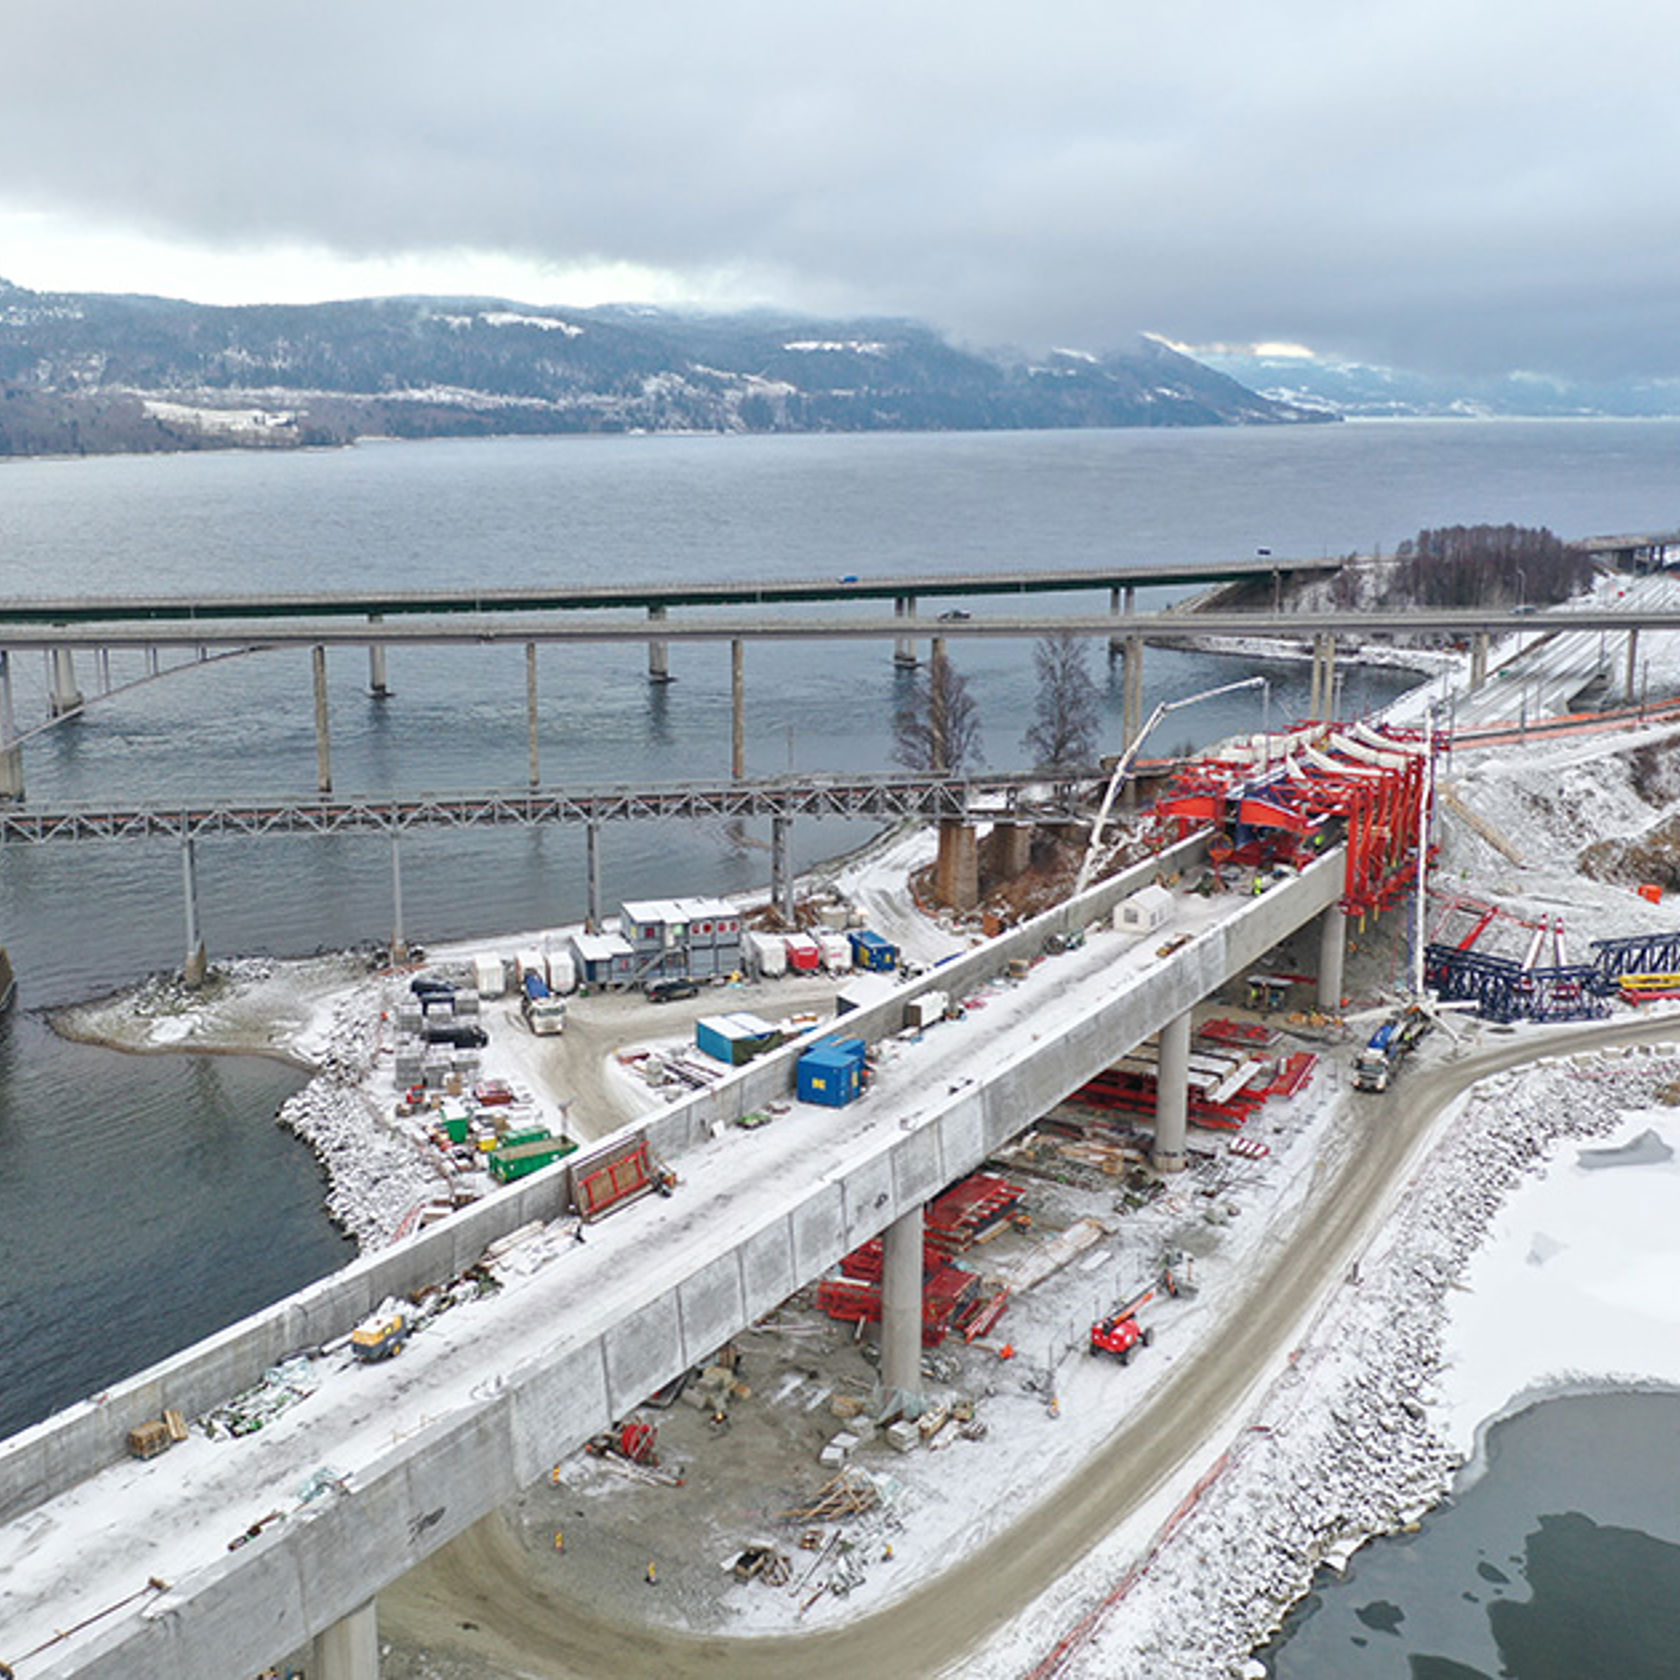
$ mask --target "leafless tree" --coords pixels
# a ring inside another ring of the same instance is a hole
[[[895,713],[893,759],[913,771],[956,774],[981,759],[978,710],[964,680],[955,670],[941,648],[937,650],[927,666],[917,673],[912,686]]]
[[[1033,721],[1022,739],[1037,769],[1057,771],[1091,764],[1095,758],[1100,726],[1100,706],[1097,688],[1089,670],[1087,642],[1069,632],[1043,637],[1035,644],[1034,659],[1038,682]]]

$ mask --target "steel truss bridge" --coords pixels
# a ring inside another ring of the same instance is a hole
[[[1680,932],[1669,931],[1591,942],[1595,960],[1588,964],[1526,968],[1515,959],[1435,943],[1426,947],[1425,980],[1444,1002],[1472,1002],[1483,1017],[1506,1023],[1520,1019],[1547,1021],[1598,1018],[1609,1012],[1605,1000],[1615,992],[1617,979],[1630,973],[1680,973]]]
[[[981,816],[1059,817],[1068,810],[1041,774],[975,777],[822,775],[766,781],[680,784],[640,788],[357,796],[252,798],[179,805],[37,806],[0,804],[0,845],[169,838],[174,840],[229,836],[384,834],[422,829],[580,825],[656,819],[717,820],[820,818],[960,820]]]

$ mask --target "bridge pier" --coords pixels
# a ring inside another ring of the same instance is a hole
[[[534,792],[540,785],[540,759],[538,713],[538,652],[536,643],[526,643],[526,691],[528,738],[529,786]]]
[[[197,989],[203,984],[207,974],[207,950],[200,933],[194,843],[190,835],[183,835],[182,852],[186,931],[186,954],[183,967],[184,983],[191,989]]]
[[[938,848],[935,867],[934,896],[939,904],[961,911],[972,910],[979,903],[978,841],[975,827],[969,823],[953,820],[940,821],[938,829]]]
[[[731,695],[732,717],[731,744],[731,778],[738,782],[745,777],[744,671],[744,639],[734,638],[731,642]]]
[[[1157,1104],[1152,1165],[1161,1174],[1183,1172],[1187,1163],[1188,1066],[1190,1053],[1192,1018],[1187,1010],[1163,1027],[1158,1035]]]
[[[1336,638],[1333,633],[1322,633],[1314,637],[1312,684],[1310,703],[1310,714],[1315,721],[1330,721],[1333,716],[1335,700],[1335,672]]]
[[[24,796],[24,776],[22,747],[18,741],[13,700],[9,654],[0,650],[0,800],[21,800]]]
[[[647,645],[648,659],[648,676],[651,683],[664,684],[673,680],[669,670],[669,645],[664,639],[650,639]],[[667,609],[662,606],[649,606],[647,611],[650,622],[657,624],[667,620]]]
[[[794,880],[790,862],[790,835],[792,818],[784,815],[774,815],[772,820],[771,871],[771,889],[772,903],[785,922],[791,927],[794,915]]]
[[[1316,1005],[1321,1012],[1340,1015],[1342,1007],[1346,945],[1346,914],[1339,905],[1332,905],[1321,913],[1319,930],[1320,938]]]
[[[1487,631],[1477,631],[1472,640],[1469,686],[1471,692],[1479,691],[1486,683],[1487,677],[1490,637]]]
[[[883,1235],[881,1381],[884,1389],[919,1397],[922,1391],[921,1376],[923,1301],[924,1210],[919,1203],[885,1228]]]
[[[598,820],[590,820],[586,825],[586,932],[600,933],[603,915],[600,847],[600,824]]]
[[[1135,585],[1111,586],[1109,592],[1109,605],[1110,615],[1115,618],[1132,616],[1135,611]],[[1110,636],[1107,643],[1108,658],[1111,662],[1120,657],[1124,650],[1124,643],[1119,636]]]
[[[1143,697],[1144,642],[1141,635],[1133,634],[1125,638],[1122,677],[1122,751],[1128,750],[1136,743],[1142,732],[1144,720]]]
[[[1623,692],[1623,704],[1630,704],[1634,701],[1637,670],[1637,661],[1639,630],[1635,627],[1629,630],[1627,638],[1625,674]]]
[[[901,668],[915,668],[918,664],[915,636],[911,635],[900,635],[895,641],[894,664]],[[894,606],[894,617],[913,622],[916,616],[916,598],[912,596],[895,597]]]
[[[371,1601],[314,1637],[309,1680],[379,1680],[379,1652],[376,1603]]]
[[[391,964],[396,965],[406,962],[408,957],[408,948],[404,930],[400,829],[393,825],[391,831],[392,888],[393,896],[393,928],[390,949]]]
[[[318,769],[318,792],[324,795],[330,793],[332,788],[329,716],[326,671],[326,648],[317,644],[312,650],[315,721]]]
[[[84,704],[84,697],[76,682],[73,650],[66,648],[53,648],[49,654],[50,672],[49,695],[50,715],[56,718],[80,711]]]
[[[376,699],[385,699],[390,697],[387,664],[387,649],[383,643],[369,643],[369,694]],[[383,615],[370,614],[368,620],[370,624],[377,625],[383,622]]]

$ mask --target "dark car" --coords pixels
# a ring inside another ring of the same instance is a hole
[[[678,976],[651,980],[646,983],[645,994],[650,1002],[660,1003],[693,998],[699,996],[699,986],[692,978]]]
[[[969,621],[972,616],[969,611],[958,608],[954,608],[941,612],[938,616],[939,622],[960,622]]]
[[[410,990],[414,996],[423,1000],[429,997],[452,997],[457,989],[453,982],[439,978],[423,976],[418,976],[411,981]]]
[[[447,1044],[459,1049],[483,1048],[489,1041],[489,1035],[483,1027],[475,1023],[452,1020],[444,1020],[434,1023],[428,1022],[425,1033],[427,1041],[434,1044]]]

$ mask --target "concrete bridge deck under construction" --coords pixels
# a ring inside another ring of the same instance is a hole
[[[261,1434],[227,1444],[198,1439],[147,1465],[119,1458],[126,1429],[170,1406],[194,1415],[254,1382],[281,1357],[339,1338],[385,1298],[457,1276],[498,1236],[564,1211],[564,1173],[558,1168],[334,1277],[9,1442],[0,1451],[0,1621],[19,1680],[78,1675],[214,1680],[257,1671],[329,1629],[362,1626],[373,1595],[852,1248],[901,1221],[1102,1068],[1157,1032],[1166,1046],[1195,1003],[1327,909],[1339,959],[1343,857],[1337,851],[1254,898],[1179,899],[1177,928],[1188,940],[1162,955],[1162,929],[1135,941],[1105,928],[1111,906],[1157,874],[1157,863],[1141,865],[847,1018],[847,1029],[870,1039],[898,1030],[906,1000],[931,984],[958,996],[1057,933],[1098,925],[1085,946],[1045,964],[983,1016],[941,1026],[885,1073],[861,1104],[834,1112],[800,1107],[773,1126],[742,1133],[724,1122],[789,1092],[795,1046],[638,1125],[683,1175],[677,1195],[627,1209],[496,1297],[446,1313],[389,1366],[334,1370],[310,1400]],[[298,1505],[297,1487],[327,1464],[337,1477],[323,1497]],[[236,1551],[227,1542],[273,1509],[288,1514]],[[1203,840],[1192,836],[1162,860],[1179,869],[1199,858]],[[345,1656],[337,1673],[368,1672]]]

